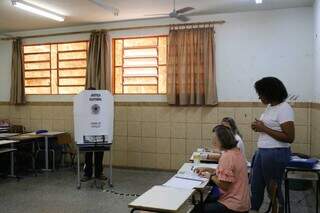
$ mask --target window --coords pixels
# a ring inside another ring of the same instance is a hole
[[[76,94],[83,90],[85,85],[86,60],[87,58],[88,41],[78,41],[76,42],[43,44],[31,45],[25,45],[23,49],[24,51],[25,84],[25,90],[26,94]]]
[[[113,62],[114,90],[115,94],[166,94],[166,76],[167,68],[166,64],[167,50],[167,36],[157,36],[155,37],[129,38],[121,38],[113,40],[114,61]]]

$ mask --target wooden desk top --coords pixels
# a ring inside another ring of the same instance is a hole
[[[194,190],[179,189],[170,187],[160,186],[154,186],[128,205],[130,209],[131,208],[134,208],[138,210],[168,212],[177,212],[183,205],[189,197],[193,194]]]
[[[0,133],[0,138],[9,138],[10,137],[19,135],[19,133]]]
[[[20,141],[12,140],[0,140],[0,145],[6,145],[19,142]]]
[[[10,138],[10,139],[15,140],[21,141],[28,140],[43,138],[43,136],[39,135],[32,135],[28,133],[27,134],[23,134],[11,137]]]
[[[47,132],[36,134],[35,132],[29,133],[27,134],[32,135],[46,136],[50,136],[48,137],[53,136],[55,136],[66,133],[64,132],[53,131],[51,132]]]
[[[2,148],[4,149],[0,149],[0,154],[13,152],[17,150],[13,148]]]

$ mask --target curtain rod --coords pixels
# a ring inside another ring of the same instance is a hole
[[[105,31],[109,32],[112,31],[133,30],[134,29],[141,29],[156,28],[181,26],[200,25],[206,25],[223,24],[226,22],[224,21],[213,21],[211,22],[201,22],[195,23],[177,24],[157,25],[146,26],[130,27],[124,28],[120,28],[106,29]],[[26,36],[19,36],[15,37],[1,38],[1,40],[13,40],[17,38],[25,39],[32,38],[36,38],[54,36],[68,35],[79,34],[84,34],[94,32],[100,30],[86,30],[88,31],[83,31],[69,32],[61,33],[45,34]]]

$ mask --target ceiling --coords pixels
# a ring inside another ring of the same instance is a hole
[[[118,16],[114,16],[112,12],[104,9],[94,4],[88,0],[26,0],[52,9],[57,13],[64,15],[66,17],[64,22],[58,22],[50,20],[16,8],[11,5],[11,0],[0,0],[0,33],[27,30],[42,29],[60,27],[74,26],[97,23],[148,18],[145,14],[170,12],[172,9],[172,0],[101,0],[121,10]],[[225,13],[257,10],[264,10],[311,6],[313,5],[314,0],[263,0],[263,4],[259,5],[255,5],[255,0],[176,0],[176,9],[188,6],[196,8],[190,15],[200,15],[220,13]]]

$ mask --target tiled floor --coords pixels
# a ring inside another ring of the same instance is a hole
[[[81,190],[76,189],[74,173],[70,170],[66,169],[62,169],[53,173],[46,173],[42,174],[37,177],[27,177],[18,182],[11,179],[0,179],[0,213],[14,213],[18,212],[25,213],[92,213],[100,212],[115,213],[122,213],[129,212],[127,204],[133,200],[133,197],[126,197],[113,194],[91,187],[89,183],[83,184]],[[141,194],[153,185],[164,183],[173,173],[167,172],[134,170],[114,169],[114,191],[125,193],[134,193]],[[312,191],[306,192],[292,192],[292,213],[310,213],[315,212],[314,201],[314,195]],[[267,208],[265,203],[262,210]]]

